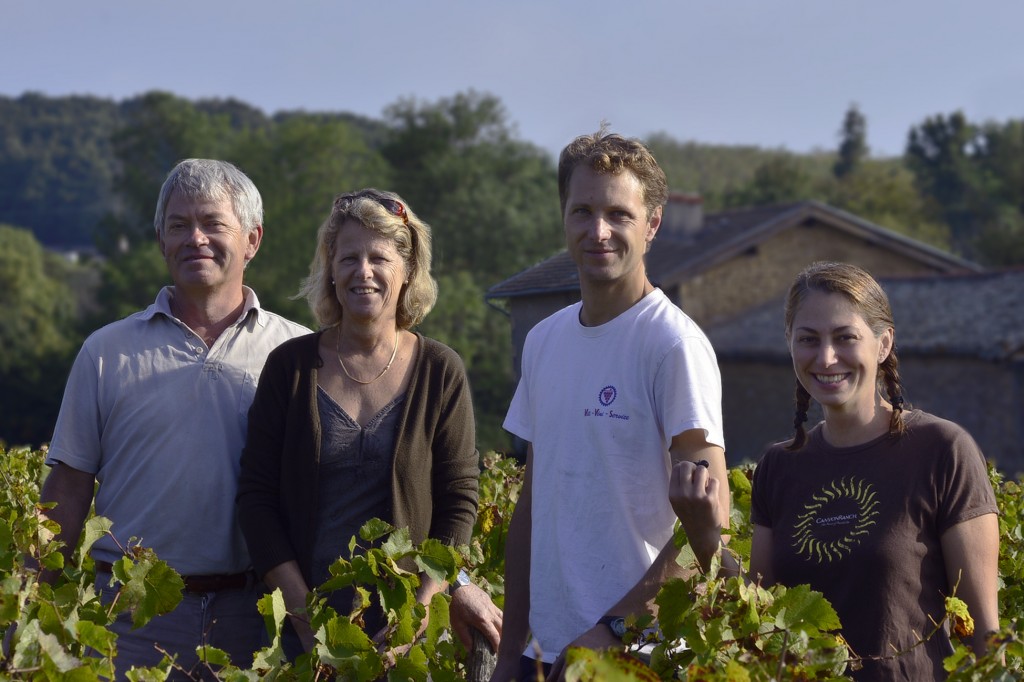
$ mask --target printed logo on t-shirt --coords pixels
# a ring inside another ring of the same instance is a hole
[[[607,385],[600,390],[598,394],[598,400],[601,406],[608,409],[604,409],[596,406],[592,408],[584,408],[583,412],[583,416],[588,417],[596,417],[616,419],[626,421],[630,420],[630,416],[616,411],[610,407],[617,397],[618,391],[613,385]]]
[[[796,554],[806,560],[821,563],[829,563],[840,560],[851,553],[868,535],[872,526],[876,525],[880,502],[873,486],[859,479],[845,478],[837,482],[833,481],[811,496],[811,501],[804,505],[804,512],[797,517],[793,532],[793,547]]]

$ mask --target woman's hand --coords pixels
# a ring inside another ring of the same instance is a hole
[[[430,621],[430,602],[435,594],[445,589],[446,584],[437,582],[424,573],[419,573],[420,585],[415,596],[419,603],[423,604],[426,609],[426,613],[413,639],[414,643],[425,631]],[[388,628],[385,626],[373,636],[372,640],[380,653],[384,658],[385,670],[393,667],[397,658],[406,655],[413,644],[407,644],[389,648],[387,641]]]
[[[372,640],[376,647],[379,654],[383,657],[383,661],[385,670],[392,668],[395,664],[398,658],[407,654],[412,645],[406,644],[395,647],[390,647],[387,641],[388,627],[386,626],[373,636]],[[428,616],[423,622],[413,641],[415,641],[424,631],[429,618]]]
[[[293,560],[278,565],[267,572],[263,578],[265,585],[271,589],[280,589],[284,600],[289,619],[303,647],[306,652],[312,651],[316,645],[315,635],[310,627],[306,611],[306,601],[310,591],[302,575],[297,562]]]

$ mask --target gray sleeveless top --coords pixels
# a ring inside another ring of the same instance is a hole
[[[317,386],[317,401],[322,433],[318,482],[319,509],[317,515],[312,568],[312,588],[321,584],[329,577],[329,567],[339,556],[349,559],[349,543],[365,522],[375,517],[391,523],[392,512],[391,470],[401,410],[397,409],[405,399],[404,393],[389,403],[362,428],[322,388]],[[351,609],[352,590],[341,590],[329,596],[328,601],[341,614],[348,614]],[[358,540],[359,545],[366,546],[365,542]]]

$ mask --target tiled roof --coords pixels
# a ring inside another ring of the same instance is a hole
[[[865,236],[891,249],[905,253],[944,269],[978,270],[976,265],[935,248],[886,229],[853,215],[818,202],[806,201],[794,203],[731,210],[705,215],[701,229],[689,236],[675,236],[661,229],[647,256],[647,266],[650,278],[657,284],[690,276],[721,262],[766,239],[777,232],[810,219],[823,220],[843,230]],[[577,290],[579,286],[575,267],[567,253],[563,251],[489,288],[487,299],[512,297]]]
[[[708,256],[728,244],[751,234],[767,225],[775,224],[785,217],[796,213],[811,202],[795,203],[728,210],[706,215],[700,230],[685,239],[659,233],[655,240],[647,257],[647,267],[652,280],[661,280],[670,274],[707,261]]]
[[[576,266],[566,251],[562,251],[490,288],[485,298],[507,298],[527,295],[579,290],[579,278]]]
[[[984,273],[888,278],[879,280],[890,299],[896,325],[897,347],[902,355],[961,355],[997,360],[1011,358],[1024,361],[1024,268]],[[706,330],[719,358],[760,358],[787,359],[788,352],[784,338],[783,302],[779,300]]]

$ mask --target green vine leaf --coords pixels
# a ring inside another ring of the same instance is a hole
[[[430,603],[429,612],[430,617],[424,635],[425,639],[424,645],[428,653],[432,653],[436,648],[442,637],[449,630],[450,626],[449,599],[441,591],[433,595]]]
[[[98,624],[87,621],[79,621],[76,625],[76,629],[81,643],[93,649],[102,656],[109,656],[113,655],[116,641],[116,635],[108,629]]]
[[[184,583],[180,576],[164,562],[150,553],[142,552],[136,562],[127,557],[123,557],[113,564],[113,575],[121,584],[120,594],[117,604],[117,613],[130,609],[132,614],[133,627],[138,628],[147,623],[155,616],[167,613],[174,609],[181,600]]]
[[[383,662],[372,641],[363,630],[344,617],[336,617],[324,625],[322,633],[323,640],[316,646],[316,652],[321,661],[336,668],[341,679],[354,680],[373,680],[381,676],[384,672]]]
[[[109,519],[99,516],[94,516],[87,520],[84,526],[82,541],[77,553],[76,558],[79,566],[82,566],[89,551],[95,543],[100,538],[109,534],[113,524]]]
[[[408,528],[403,528],[394,531],[380,547],[388,558],[396,561],[414,552],[415,548],[411,540]]]
[[[664,584],[655,599],[655,603],[658,607],[659,624],[664,635],[669,639],[679,639],[683,637],[683,624],[687,615],[692,611],[694,602],[690,582],[680,579],[673,579]]]
[[[397,659],[394,666],[388,673],[387,679],[391,682],[427,682],[430,678],[427,658],[420,647],[413,647],[407,655]]]
[[[374,542],[380,538],[392,533],[396,530],[392,525],[378,518],[374,518],[369,521],[360,528],[359,533],[360,538],[367,542]]]
[[[779,613],[774,621],[779,629],[804,631],[810,634],[840,629],[840,622],[838,616],[833,608],[820,592],[816,592],[806,585],[799,585],[787,589],[774,601]]]
[[[427,539],[421,545],[415,558],[415,562],[418,568],[429,576],[434,581],[440,583],[448,582],[456,575],[460,561],[458,554],[453,548],[435,539]]]

